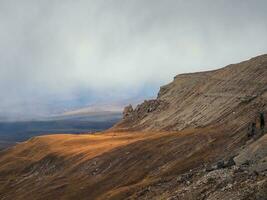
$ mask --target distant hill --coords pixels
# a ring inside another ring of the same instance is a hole
[[[77,134],[92,133],[102,131],[111,127],[117,122],[121,119],[122,115],[118,112],[111,112],[108,111],[104,112],[98,112],[82,114],[70,115],[65,115],[49,117],[37,119],[33,121],[0,121],[0,150],[13,145],[18,142],[22,142],[29,139],[29,138],[44,135],[58,133],[68,133]]]
[[[121,113],[123,109],[123,106],[121,105],[94,105],[96,106],[91,106],[74,110],[68,111],[63,113],[62,116],[69,116],[86,115],[93,115],[109,113]]]

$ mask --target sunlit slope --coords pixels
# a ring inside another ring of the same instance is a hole
[[[230,139],[224,133],[210,129],[206,129],[192,130],[194,129],[181,132],[169,133],[164,132],[160,133],[155,132],[137,133],[111,133],[92,135],[53,135],[34,138],[1,153],[0,158],[0,198],[7,199],[53,199],[57,196],[57,199],[122,199],[129,195],[133,195],[145,185],[149,184],[158,179],[180,173],[209,161],[223,157],[225,153],[234,149]],[[222,144],[230,146],[221,154]]]

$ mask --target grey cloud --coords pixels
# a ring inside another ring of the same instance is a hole
[[[212,69],[231,63],[240,61],[259,54],[266,53],[267,47],[267,2],[263,0],[238,0],[234,1],[224,0],[213,1],[209,0],[200,1],[170,0],[74,0],[37,1],[31,0],[0,0],[0,85],[1,95],[0,112],[7,112],[13,109],[22,111],[38,102],[39,106],[35,107],[36,112],[43,112],[42,105],[49,105],[52,100],[76,99],[73,95],[79,95],[74,91],[81,90],[90,92],[88,101],[92,100],[92,96],[102,96],[109,95],[116,99],[138,95],[145,96],[143,88],[148,85],[155,87],[167,82],[178,73]]]

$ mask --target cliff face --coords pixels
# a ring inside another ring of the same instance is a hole
[[[132,112],[127,114],[112,130],[180,130],[189,127],[201,127],[213,124],[222,124],[229,123],[238,127],[242,126],[250,121],[257,116],[258,112],[266,111],[267,97],[267,55],[262,55],[240,63],[230,65],[218,70],[212,71],[177,75],[170,84],[161,87],[156,99],[147,101],[137,106]]]

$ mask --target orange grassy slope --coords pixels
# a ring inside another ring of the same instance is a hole
[[[57,199],[123,199],[134,194],[145,185],[149,185],[159,178],[171,176],[178,174],[204,163],[225,156],[221,151],[221,146],[226,144],[225,153],[234,150],[230,136],[225,138],[225,133],[206,128],[207,129],[189,130],[180,132],[126,133],[109,133],[93,135],[56,135],[37,137],[16,146],[1,153],[0,158],[0,199],[53,199],[57,196]]]

